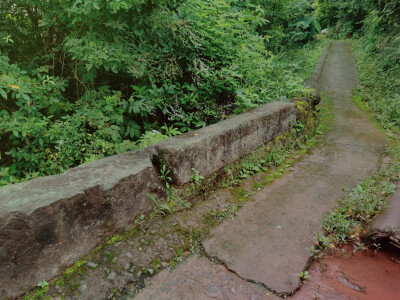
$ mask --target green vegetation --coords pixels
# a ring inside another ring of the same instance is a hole
[[[239,113],[260,104],[299,95],[304,92],[303,82],[318,57],[322,44],[311,40],[321,27],[314,17],[310,1],[300,0],[291,1],[263,0],[197,0],[175,1],[145,0],[32,0],[5,0],[0,2],[0,186],[40,176],[60,173],[76,165],[109,155],[143,147],[168,137],[216,122],[234,113]]]
[[[346,197],[338,201],[333,211],[326,215],[322,222],[321,231],[314,235],[315,245],[309,249],[313,256],[319,256],[323,254],[322,250],[327,249],[335,249],[335,244],[341,244],[353,241],[357,248],[362,248],[361,238],[367,234],[366,227],[374,218],[378,214],[386,207],[388,200],[388,196],[394,192],[396,188],[396,184],[400,179],[400,142],[397,140],[393,140],[391,146],[387,151],[386,155],[391,156],[392,159],[388,167],[380,171],[376,174],[363,180],[357,186],[347,193]]]
[[[326,216],[322,224],[321,231],[315,235],[315,246],[310,250],[315,255],[319,255],[322,249],[329,247],[335,248],[334,244],[346,243],[350,240],[355,242],[357,248],[361,248],[360,239],[366,232],[365,228],[369,223],[387,204],[388,195],[394,192],[397,183],[400,178],[400,142],[399,138],[400,128],[400,28],[398,21],[400,17],[400,1],[378,0],[379,1],[366,0],[358,1],[354,0],[342,1],[317,0],[313,5],[316,10],[316,16],[324,26],[330,26],[328,31],[332,38],[352,37],[358,71],[362,86],[355,93],[354,100],[362,108],[370,112],[377,122],[377,126],[385,129],[391,139],[390,146],[384,154],[392,159],[387,168],[364,180],[348,193],[344,199],[339,200],[334,210]]]
[[[303,281],[308,279],[309,278],[309,274],[308,271],[304,271],[302,272],[301,272],[298,274],[299,276]]]
[[[201,180],[205,179],[205,177],[200,175],[199,171],[198,171],[194,168],[191,169],[193,173],[192,174],[190,178],[190,181],[195,184],[198,185],[199,185]]]

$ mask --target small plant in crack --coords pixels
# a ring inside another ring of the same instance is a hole
[[[136,216],[135,223],[135,224],[139,224],[140,223],[145,219],[145,215],[141,214],[143,215],[141,215],[137,217]]]
[[[153,207],[153,211],[150,215],[151,218],[156,217],[154,216],[160,215],[164,216],[173,212],[167,203],[160,203],[160,202],[156,200],[154,196],[148,193],[147,196],[151,199]]]
[[[46,294],[49,289],[49,283],[46,281],[42,281],[38,283],[37,288],[34,293],[29,294],[25,296],[25,299],[44,299]]]
[[[198,172],[195,168],[191,168],[192,172],[193,172],[190,178],[191,182],[192,182],[197,185],[199,185],[201,180],[205,179],[205,177],[200,175],[199,170]]]
[[[179,262],[183,260],[183,252],[184,252],[183,248],[179,248],[176,250],[176,254],[174,258],[173,259],[174,262]]]
[[[301,272],[297,275],[301,278],[300,279],[304,281],[308,279],[309,278],[309,274],[308,271],[305,271]]]
[[[312,257],[319,257],[324,249],[328,248],[328,246],[332,246],[333,245],[331,242],[330,238],[327,236],[321,231],[317,233],[315,231],[314,234],[314,245],[307,249],[311,254]]]
[[[165,164],[162,164],[161,168],[160,169],[160,177],[159,175],[160,180],[164,183],[167,189],[171,188],[170,187],[170,183],[172,182],[172,178],[170,176],[170,172],[172,172],[168,169],[167,168]]]
[[[155,272],[157,272],[159,268],[161,263],[161,259],[157,259],[151,263],[152,267]]]
[[[300,136],[304,131],[305,126],[304,125],[302,122],[298,121],[297,121],[295,126],[294,128],[297,134],[297,136]]]
[[[359,241],[357,241],[353,246],[353,253],[355,253],[359,250],[365,250],[368,248],[364,245],[365,244]]]

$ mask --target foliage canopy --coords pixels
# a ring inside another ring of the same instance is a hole
[[[233,113],[239,113],[254,106],[280,98],[284,99],[302,91],[302,78],[293,74],[282,57],[282,51],[307,43],[320,28],[313,15],[310,1],[302,0],[184,0],[3,0],[0,4],[0,130],[1,148],[0,185],[37,176],[59,173],[82,162],[147,145],[158,140],[218,121]]]

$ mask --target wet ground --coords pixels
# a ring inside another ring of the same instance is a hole
[[[314,261],[308,271],[308,278],[294,295],[287,298],[297,300],[310,299],[333,300],[398,300],[400,293],[400,253],[398,249],[387,244],[383,244],[383,248],[378,251],[372,250],[359,250],[353,253],[354,246],[347,246],[336,250],[335,254],[327,255],[322,259]],[[151,281],[151,285],[134,299],[146,300],[189,299],[215,299],[234,300],[249,299],[253,300],[262,299],[283,299],[259,284],[245,281],[221,264],[214,264],[206,257],[195,255],[189,258],[173,271],[165,270],[160,273]]]
[[[288,299],[345,299],[396,300],[400,298],[400,253],[399,249],[393,246],[385,245],[385,248],[377,252],[370,250],[357,252],[352,254],[350,247],[342,249],[347,251],[347,255],[334,256],[328,257],[313,263],[308,271],[309,277],[300,290],[293,296]]]

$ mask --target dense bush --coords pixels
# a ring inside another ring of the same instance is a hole
[[[372,15],[379,18],[379,28],[383,31],[387,32],[399,27],[400,13],[400,0],[315,0],[312,7],[315,9],[315,15],[323,27],[331,27],[335,32],[348,37],[360,32],[363,28],[364,24],[368,26],[370,25]]]
[[[375,13],[369,16],[371,20],[370,26],[366,27],[365,35],[355,43],[355,52],[357,59],[357,65],[362,85],[359,91],[362,100],[374,111],[379,122],[384,128],[400,133],[400,36],[400,31],[394,32],[384,33],[375,25],[379,25],[379,17],[377,20]]]
[[[312,13],[311,2],[304,0],[208,0],[164,1],[158,0],[3,0],[0,4],[0,132],[1,145],[0,185],[38,176],[59,173],[82,162],[144,146],[170,136],[218,121],[233,113],[239,113],[258,104],[292,96],[301,92],[303,78],[288,68],[289,60],[284,54],[288,48],[294,49],[308,42],[320,28]]]
[[[317,0],[312,4],[316,11],[316,16],[324,27],[334,27],[336,32],[340,31],[344,35],[351,35],[355,31],[361,28],[365,17],[368,13],[371,6],[372,0]]]

